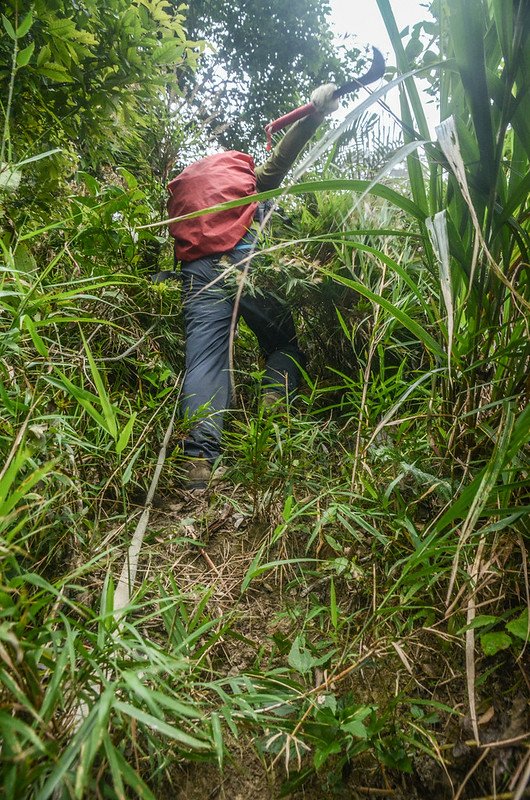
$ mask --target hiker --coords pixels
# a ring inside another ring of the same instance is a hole
[[[224,277],[218,278],[232,264],[243,270],[246,257],[253,252],[256,236],[250,229],[261,211],[258,202],[169,224],[169,231],[175,239],[175,260],[181,261],[181,270],[186,338],[186,366],[181,405],[183,413],[191,416],[200,409],[207,412],[193,427],[184,443],[188,489],[205,488],[210,477],[212,466],[219,456],[224,413],[230,402],[229,342],[235,298]],[[338,108],[334,84],[324,84],[314,91],[310,99],[316,110],[292,125],[265,163],[255,169],[252,156],[236,151],[229,151],[210,156],[189,166],[169,184],[168,212],[172,218],[278,187],[301,151],[326,116]],[[288,308],[271,294],[258,297],[243,292],[237,312],[255,334],[266,361],[262,389],[264,402],[268,405],[293,394],[299,384],[300,372],[298,364],[304,364],[304,356],[299,348],[292,316]]]

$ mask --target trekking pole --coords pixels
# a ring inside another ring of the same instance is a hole
[[[372,63],[368,71],[363,75],[348,82],[334,91],[333,98],[338,99],[360,87],[365,86],[379,79],[384,75],[385,69],[385,61],[382,54],[377,48],[373,47],[373,56]],[[272,134],[292,123],[309,115],[316,111],[315,105],[310,102],[292,111],[269,123],[265,126],[265,130],[267,137],[267,150],[269,151],[272,146]]]

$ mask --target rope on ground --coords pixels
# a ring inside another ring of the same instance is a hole
[[[176,410],[175,406],[159,452],[156,468],[148,491],[144,509],[132,537],[114,596],[113,612],[116,617],[123,618],[125,607],[128,605],[135,581],[140,553],[151,510],[153,500],[161,473],[164,465],[168,446],[173,430]]]
[[[136,351],[154,329],[157,323],[153,323],[150,327],[141,337],[141,338],[132,345],[122,353],[118,355],[109,357],[103,357],[98,361],[107,362],[116,362],[124,359]]]

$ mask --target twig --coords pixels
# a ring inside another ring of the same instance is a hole
[[[488,747],[492,748],[497,747],[509,746],[530,738],[530,731],[525,733],[505,740],[500,740],[490,743],[487,745],[478,745],[481,747]]]
[[[524,769],[523,773],[515,789],[513,800],[521,800],[526,793],[530,780],[530,750],[526,757],[526,765]]]
[[[464,779],[457,792],[453,797],[453,800],[459,800],[465,787],[467,783],[474,773],[480,764],[487,756],[491,748],[487,747],[477,760],[473,766],[469,771]]]
[[[470,800],[515,800],[515,796],[513,792],[506,792],[504,793],[479,797],[477,798],[473,798]],[[529,790],[525,790],[522,797],[530,795]]]
[[[528,609],[530,609],[530,585],[528,572],[527,553],[525,544],[521,534],[518,530],[517,538],[518,536],[518,543],[521,551],[524,580],[525,585],[526,601]],[[517,662],[521,659],[526,649],[527,644],[530,637],[530,615],[529,618],[527,632],[527,637],[522,650],[518,657]]]
[[[221,577],[221,574],[216,566],[204,548],[199,548],[199,552],[206,562],[211,569],[215,572],[218,577]]]
[[[469,707],[471,722],[476,741],[480,743],[480,736],[477,718],[475,692],[475,659],[474,655],[475,643],[475,632],[471,625],[475,617],[475,598],[477,589],[476,585],[481,563],[483,550],[485,541],[483,536],[479,543],[474,563],[469,572],[470,576],[471,592],[468,602],[467,611],[466,652],[466,673]]]
[[[499,740],[485,744],[481,744],[475,740],[466,740],[462,743],[456,742],[450,742],[440,746],[440,750],[448,750],[453,748],[458,744],[462,744],[467,747],[490,748],[510,746],[526,739],[530,739],[530,732],[529,732],[504,740]]]
[[[377,330],[380,314],[380,306],[375,303],[372,326],[372,333],[369,350],[363,377],[363,386],[361,395],[359,419],[357,428],[351,480],[351,491],[354,492],[357,471],[360,455],[363,424],[363,417],[369,418],[366,412],[366,407],[368,392],[372,371],[372,362],[384,329],[378,335]],[[382,295],[385,282],[386,274],[386,264],[383,264],[382,272],[378,291]],[[363,451],[366,453],[367,448]]]
[[[73,255],[68,245],[68,243],[65,243],[64,247],[65,251],[70,258],[73,264],[77,271],[77,275],[80,276],[82,275],[82,271],[80,266]]]
[[[310,690],[305,695],[306,700],[313,694],[329,688],[330,684],[333,684],[341,680],[358,667],[376,651],[372,648],[364,656],[337,675],[328,677],[318,685]],[[313,703],[310,704],[295,727],[290,736],[295,737],[301,728],[313,708]],[[273,768],[282,755],[285,748],[282,748],[275,758],[272,763]]]

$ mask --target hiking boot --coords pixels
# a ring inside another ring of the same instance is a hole
[[[285,394],[274,390],[267,390],[262,393],[261,401],[264,409],[267,411],[277,408],[279,410],[285,406]]]
[[[183,487],[190,490],[203,489],[207,488],[211,475],[212,469],[208,460],[204,458],[197,458],[191,460],[186,463],[185,468],[186,473]]]

